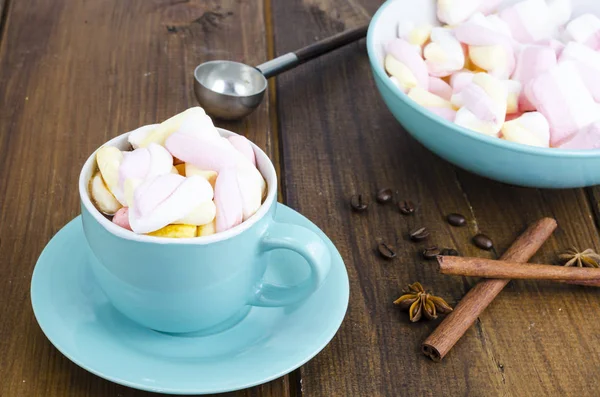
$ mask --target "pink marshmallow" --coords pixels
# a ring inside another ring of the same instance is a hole
[[[600,149],[600,122],[596,122],[576,133],[569,139],[558,146],[558,148],[563,149]]]
[[[565,41],[573,41],[584,44],[595,50],[600,50],[600,18],[593,14],[586,13],[570,21],[566,26],[564,30]]]
[[[550,39],[542,40],[535,43],[535,45],[545,47],[550,47],[555,53],[558,59],[561,55],[565,47],[564,43],[558,40],[552,38]]]
[[[403,63],[414,75],[420,87],[428,90],[429,78],[427,65],[421,56],[410,43],[402,39],[394,39],[388,43],[386,50],[387,54],[392,56],[398,61]]]
[[[256,167],[256,162],[255,155],[254,151],[250,142],[246,137],[239,135],[233,135],[228,138],[229,142],[233,145],[233,147],[241,153]]]
[[[522,43],[533,43],[540,40],[550,38],[555,29],[552,15],[545,0],[524,0],[509,7],[501,11],[499,15],[502,20],[508,25],[512,34],[513,38]]]
[[[456,111],[452,109],[439,107],[426,107],[429,111],[453,123],[456,117]]]
[[[599,109],[578,73],[576,65],[570,60],[559,64],[555,67],[534,79],[527,86],[526,95],[535,108],[546,117],[550,125],[552,147],[567,139],[574,133],[596,121],[600,116]]]
[[[176,132],[166,140],[165,145],[172,155],[185,162],[188,162],[203,170],[209,170],[219,172],[223,168],[235,166],[237,154],[233,146],[229,144],[227,140],[219,137],[213,137],[199,134],[195,135]]]
[[[525,113],[519,112],[511,114],[507,114],[506,117],[505,122],[511,121],[516,119],[522,116]]]
[[[241,223],[243,219],[243,207],[242,196],[239,188],[237,174],[234,167],[228,167],[220,170],[215,184],[214,199],[217,210],[216,217],[216,231],[219,232],[227,230]]]
[[[480,120],[493,122],[495,123],[499,121],[497,118],[496,111],[497,106],[483,88],[476,84],[468,84],[461,92],[463,105]]]
[[[129,221],[129,208],[127,207],[122,207],[115,213],[113,217],[112,222],[121,227],[127,230],[132,230]]]
[[[522,83],[524,88],[519,97],[519,108],[524,111],[531,111],[536,110],[534,106],[528,99],[526,93],[529,89],[528,85],[531,80],[556,66],[557,61],[555,52],[549,47],[544,47],[536,45],[529,45],[523,47],[519,53],[516,63],[516,67],[512,78]]]
[[[453,90],[453,94],[456,94],[462,91],[465,87],[471,83],[475,74],[470,71],[466,70],[464,71],[460,71],[453,74],[450,78],[450,84]]]
[[[452,97],[453,91],[452,87],[442,79],[435,77],[429,77],[429,92],[449,101]]]

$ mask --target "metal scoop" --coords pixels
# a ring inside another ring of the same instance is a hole
[[[194,88],[195,94],[201,106],[205,109],[207,113],[218,118],[232,120],[243,118],[252,112],[261,102],[268,84],[267,79],[282,73],[310,60],[350,43],[354,42],[366,36],[368,25],[359,28],[346,31],[310,45],[295,52],[291,52],[254,67],[241,63],[223,60],[212,61],[201,64],[194,69]]]

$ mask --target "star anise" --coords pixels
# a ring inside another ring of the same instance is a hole
[[[587,249],[581,252],[577,248],[572,248],[563,253],[559,255],[560,260],[564,262],[564,266],[591,267],[596,268],[600,267],[600,255],[591,249]]]
[[[436,319],[438,313],[449,313],[454,309],[443,299],[426,292],[423,287],[419,282],[415,282],[415,283],[408,285],[408,289],[405,294],[393,302],[403,310],[408,309],[410,322],[418,322],[423,316],[428,319]]]

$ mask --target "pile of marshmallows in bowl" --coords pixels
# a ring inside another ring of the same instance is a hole
[[[205,236],[231,229],[252,216],[260,207],[265,197],[267,188],[265,180],[256,166],[255,155],[251,144],[244,136],[234,135],[227,138],[222,137],[202,108],[195,106],[159,124],[144,126],[130,133],[128,138],[132,151],[122,151],[113,146],[102,146],[96,153],[97,170],[89,182],[90,197],[98,210],[112,219],[112,222],[135,233],[161,237],[184,238]]]
[[[402,21],[398,26],[398,37],[386,44],[384,66],[394,84],[414,101],[437,115],[466,128],[491,136],[532,146],[571,149],[600,149],[600,24],[600,18],[588,13],[572,18],[571,0],[524,0],[493,13],[500,0],[438,0],[437,17],[444,26],[439,27]]]

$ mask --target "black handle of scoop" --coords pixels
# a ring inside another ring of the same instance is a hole
[[[365,37],[369,26],[367,25],[361,27],[345,31],[315,43],[291,53],[288,53],[257,66],[257,69],[267,78],[272,77],[295,67],[308,61]]]

